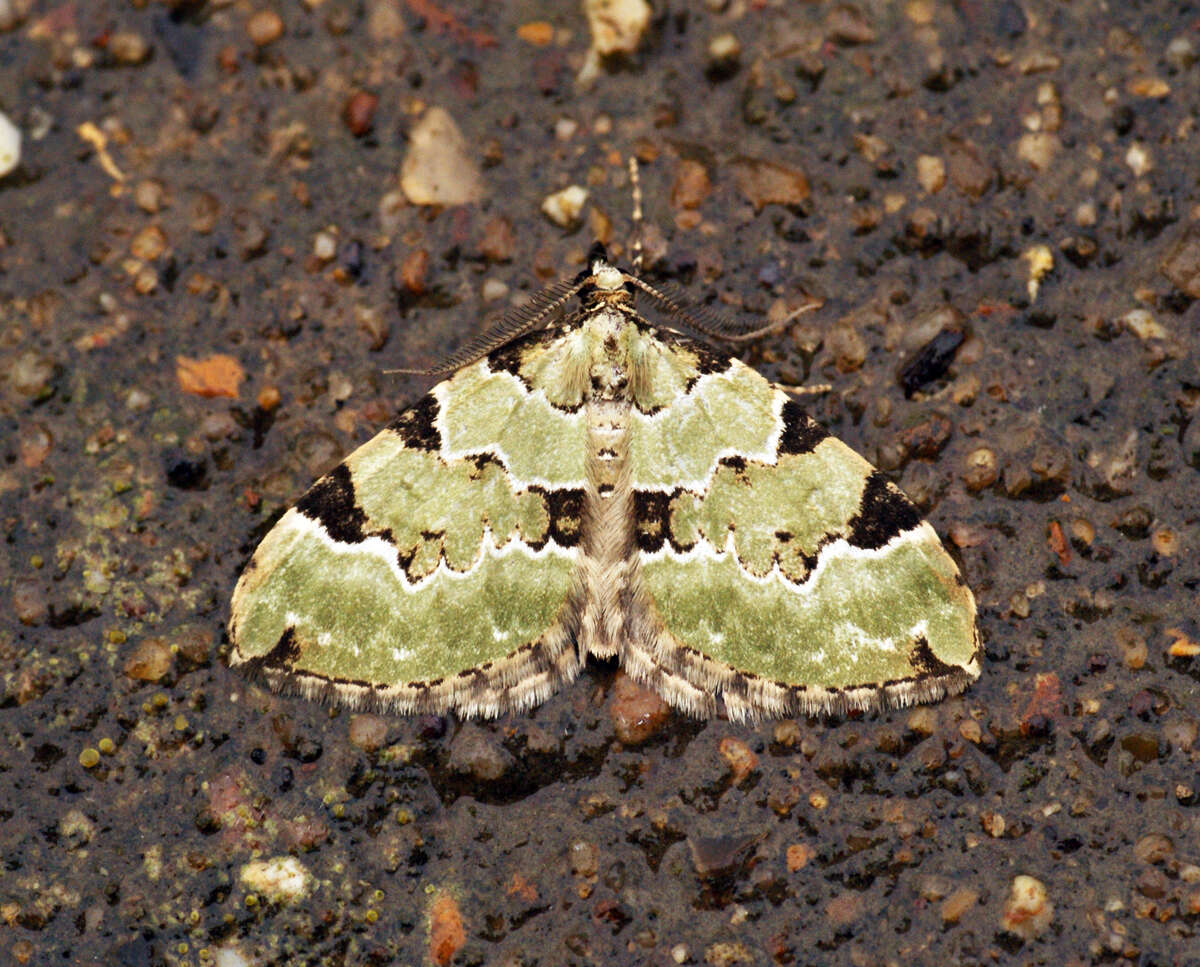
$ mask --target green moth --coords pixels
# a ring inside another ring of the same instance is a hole
[[[588,655],[617,659],[629,674],[690,715],[714,714],[721,706],[732,720],[908,705],[959,692],[979,675],[981,651],[973,596],[937,536],[908,499],[868,462],[812,421],[788,393],[736,359],[682,335],[689,330],[729,340],[750,335],[684,309],[678,299],[613,266],[598,246],[580,278],[545,291],[526,308],[430,372],[445,377],[420,401],[314,485],[265,537],[236,585],[230,610],[231,662],[278,688],[355,706],[409,713],[454,711],[464,716],[493,716],[534,706],[578,675]],[[635,295],[655,301],[670,322],[655,327],[635,310]]]

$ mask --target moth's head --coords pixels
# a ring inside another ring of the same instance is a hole
[[[606,249],[602,243],[598,242],[591,247],[588,256],[589,273],[591,285],[597,293],[608,294],[624,291],[626,286],[627,274],[609,262]]]

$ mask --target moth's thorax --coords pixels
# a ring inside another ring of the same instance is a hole
[[[630,342],[638,335],[632,312],[613,306],[605,306],[591,311],[584,316],[585,341],[590,349],[589,369],[590,385],[589,397],[593,399],[607,401],[624,399],[627,395],[631,363]]]

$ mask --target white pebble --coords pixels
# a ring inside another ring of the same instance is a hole
[[[290,856],[279,856],[266,860],[258,860],[245,864],[240,871],[241,882],[248,889],[275,903],[292,902],[304,898],[312,890],[313,877],[297,858]]]
[[[578,185],[572,185],[546,197],[541,206],[542,212],[553,222],[563,228],[567,228],[576,224],[588,197],[588,190]]]
[[[1153,169],[1154,165],[1152,156],[1147,148],[1143,144],[1135,142],[1128,150],[1125,156],[1125,161],[1127,165],[1137,177],[1141,177]]]
[[[555,124],[555,136],[558,141],[569,141],[576,133],[579,127],[578,122],[573,119],[563,117],[557,120]]]
[[[401,168],[401,188],[410,203],[417,205],[453,206],[476,203],[485,196],[485,186],[481,172],[475,158],[476,146],[468,142],[449,112],[437,106],[428,109],[410,133],[409,147]]]
[[[21,132],[9,119],[6,115],[0,112],[0,178],[15,170],[20,163],[21,145]]]
[[[315,236],[313,242],[313,255],[318,259],[323,262],[331,260],[335,257],[337,249],[337,241],[333,234],[327,231],[320,231]]]
[[[252,963],[241,949],[235,945],[216,947],[212,951],[214,967],[251,967]]]
[[[509,289],[505,283],[498,279],[490,278],[484,281],[481,293],[481,297],[484,302],[494,302],[504,298],[507,296]]]
[[[636,50],[643,34],[649,25],[651,17],[651,9],[646,0],[584,0],[584,7],[592,37],[592,49],[602,57],[617,54],[631,54]]]
[[[1147,309],[1133,309],[1120,319],[1121,323],[1126,330],[1132,333],[1140,340],[1159,339],[1164,339],[1168,337],[1168,332],[1154,317]]]

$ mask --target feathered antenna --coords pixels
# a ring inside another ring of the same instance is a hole
[[[629,280],[640,290],[651,297],[666,314],[669,321],[677,323],[684,329],[726,342],[737,343],[749,341],[782,328],[804,313],[820,308],[823,303],[818,300],[807,302],[777,321],[758,326],[731,321],[719,312],[708,306],[690,304],[682,289],[671,282],[653,285],[634,277]]]
[[[561,310],[590,280],[586,279],[567,279],[548,286],[535,294],[527,304],[510,310],[493,326],[458,349],[431,368],[400,368],[383,371],[389,374],[403,374],[439,377],[447,375],[482,358],[489,353],[538,328],[544,328],[557,318]]]
[[[635,156],[630,155],[628,165],[630,175],[633,207],[632,218],[632,231],[633,235],[632,244],[633,251],[632,266],[634,275],[640,275],[643,269],[643,248],[642,225],[643,216],[641,191],[638,164]]]

